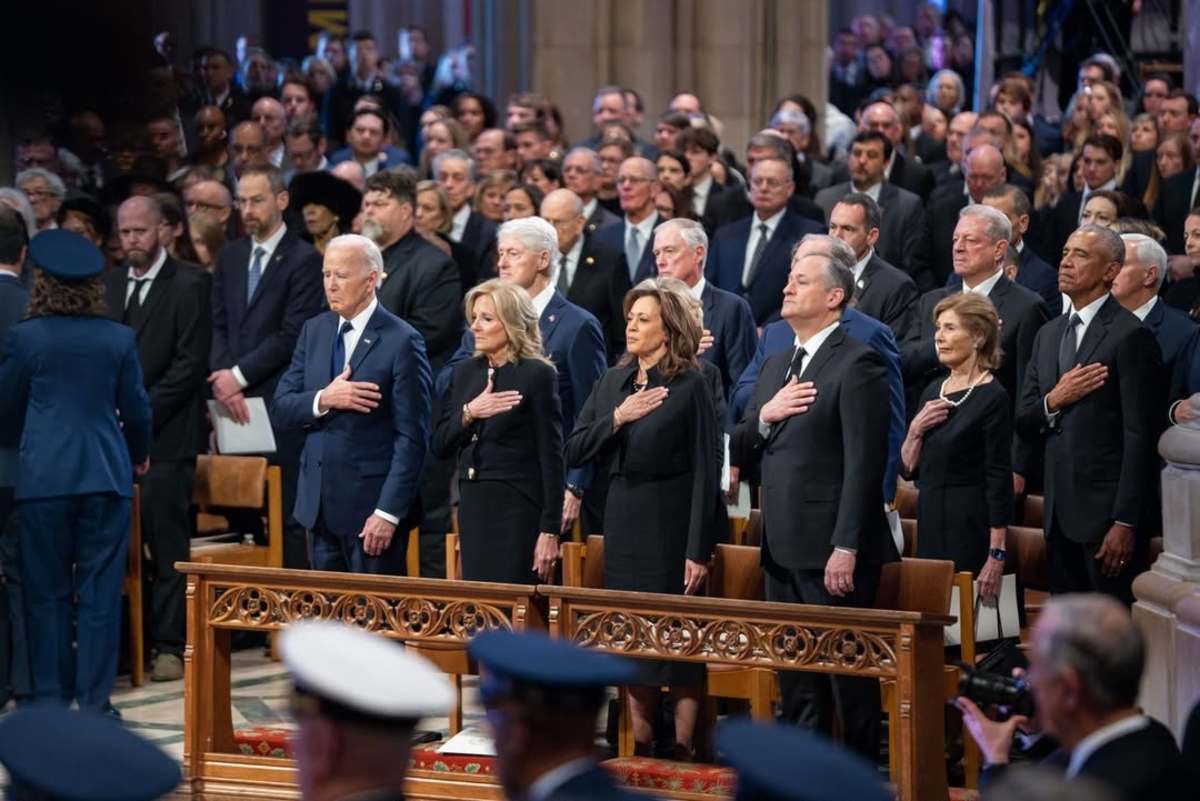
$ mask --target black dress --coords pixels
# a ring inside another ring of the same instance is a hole
[[[493,389],[497,392],[515,390],[523,394],[522,402],[511,411],[462,427],[462,407],[483,392],[490,369],[485,356],[477,356],[455,365],[440,420],[433,437],[433,451],[440,459],[456,455],[460,494],[459,522],[463,580],[526,584],[541,583],[532,569],[535,544],[540,532],[559,533],[565,477],[562,454],[562,425],[555,367],[543,360],[531,359],[507,363],[493,371]]]
[[[921,558],[954,560],[956,571],[969,571],[977,575],[988,557],[991,527],[1006,527],[1012,521],[1013,503],[1011,447],[1012,439],[1011,403],[1001,384],[994,379],[976,386],[959,406],[951,409],[947,420],[925,434],[915,477],[919,488],[917,554]],[[918,411],[929,401],[937,398],[943,379],[939,377],[928,386],[921,397]],[[967,394],[965,390],[947,395],[951,401],[958,401]]]
[[[714,500],[718,492],[722,450],[710,385],[700,370],[686,370],[666,382],[656,368],[648,372],[648,387],[666,386],[670,392],[662,406],[613,433],[612,414],[633,390],[637,364],[609,369],[597,384],[582,409],[566,445],[567,462],[574,467],[590,463],[611,477],[604,517],[605,552],[604,585],[607,589],[677,594],[683,591],[685,559],[707,564],[715,543]],[[697,684],[703,680],[703,665],[664,663],[660,670],[647,672],[647,684]]]

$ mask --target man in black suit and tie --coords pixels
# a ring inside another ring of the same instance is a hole
[[[870,104],[863,110],[859,124],[859,131],[876,131],[885,135],[893,147],[884,173],[888,181],[917,195],[927,201],[934,186],[933,173],[924,165],[908,160],[902,152],[906,131],[899,112],[889,101],[881,100]]]
[[[604,331],[609,361],[614,362],[625,351],[623,298],[630,288],[629,277],[618,252],[596,241],[596,237],[585,231],[590,224],[584,214],[582,200],[569,189],[557,189],[548,194],[542,202],[541,217],[555,227],[559,245],[552,266],[555,286],[570,302],[587,310],[595,316]]]
[[[756,331],[751,310],[745,299],[711,284],[704,276],[708,239],[702,225],[694,220],[675,218],[659,225],[656,229],[653,250],[660,277],[679,279],[702,304],[704,332],[712,341],[699,357],[710,362],[720,371],[726,398],[731,393],[735,382],[753,358],[756,345]]]
[[[1069,237],[1059,269],[1060,286],[1071,302],[1071,310],[1041,328],[1035,340],[1015,425],[1027,437],[1045,444],[1045,528],[1051,592],[1103,592],[1132,603],[1131,581],[1145,566],[1149,535],[1147,525],[1154,517],[1157,436],[1162,427],[1166,396],[1161,351],[1152,332],[1108,292],[1123,263],[1126,248],[1118,235],[1107,228],[1086,224]]]
[[[732,186],[710,199],[706,206],[702,221],[710,238],[717,229],[750,216],[754,210],[749,186]],[[764,129],[750,138],[746,150],[747,175],[758,161],[769,158],[777,158],[795,166],[796,160],[795,151],[790,142],[781,132],[773,129]],[[787,202],[790,210],[801,216],[823,225],[827,216],[813,200],[800,192],[795,187]]]
[[[1126,608],[1111,599],[1096,594],[1050,598],[1036,623],[1030,638],[1028,679],[1041,729],[1059,745],[1041,764],[1064,775],[1069,786],[1076,782],[1098,782],[1120,799],[1156,799],[1182,801],[1195,795],[1195,785],[1170,729],[1140,712],[1138,697],[1146,655],[1145,638]],[[989,720],[975,703],[961,696],[957,701],[965,727],[975,739],[987,764],[980,779],[984,793],[1007,772],[1016,729],[1029,721],[1022,715],[1013,715],[1003,722]],[[1062,797],[1073,797],[1068,790]]]
[[[953,240],[960,210],[970,203],[981,203],[987,192],[1006,183],[1007,170],[1002,151],[993,144],[979,144],[968,150],[962,162],[964,177],[959,181],[950,181],[938,187],[928,202],[928,218],[930,222],[930,247],[932,258],[934,286],[940,287],[945,285],[948,278],[953,272]]]
[[[1172,377],[1177,360],[1197,330],[1195,322],[1181,311],[1167,305],[1159,296],[1167,270],[1168,257],[1166,251],[1152,238],[1139,234],[1123,234],[1121,237],[1125,245],[1125,261],[1112,286],[1112,295],[1127,310],[1131,312],[1154,333],[1161,350],[1165,375]]]
[[[142,532],[154,562],[154,579],[151,590],[150,644],[157,652],[152,671],[152,681],[176,680],[183,677],[183,650],[186,642],[185,579],[174,568],[176,561],[188,561],[193,527],[190,512],[196,457],[206,444],[203,399],[212,336],[209,279],[198,266],[171,258],[157,238],[164,221],[159,203],[151,197],[133,196],[118,207],[117,223],[128,266],[105,274],[108,316],[134,329],[145,389],[150,400],[153,422],[149,472],[140,477]]]
[[[955,272],[960,280],[959,288],[945,287],[926,293],[919,301],[915,327],[900,349],[911,409],[916,409],[916,401],[925,386],[944,372],[936,352],[933,314],[938,302],[953,292],[968,291],[984,295],[992,302],[1001,321],[1002,363],[993,373],[1016,408],[1032,353],[1036,335],[1048,318],[1048,312],[1040,296],[1006,278],[1002,268],[1011,236],[1011,225],[1004,214],[987,206],[972,203],[960,212],[953,243]],[[1015,493],[1023,493],[1029,476],[1038,476],[1040,462],[1031,439],[1014,437],[1013,459]]]
[[[619,200],[624,217],[620,224],[611,224],[598,230],[596,234],[597,241],[623,254],[623,262],[632,286],[656,274],[650,242],[655,228],[660,221],[654,201],[659,189],[657,169],[654,162],[638,155],[624,160],[619,167],[616,181]]]
[[[756,324],[762,327],[778,316],[783,289],[786,284],[793,246],[808,233],[824,233],[824,227],[793,212],[787,206],[794,189],[791,163],[775,157],[758,160],[750,171],[751,201],[754,211],[751,216],[719,228],[714,237],[706,268],[706,278],[720,288],[742,296],[749,302]]]
[[[286,228],[282,216],[288,205],[288,196],[279,169],[270,164],[246,166],[236,186],[239,211],[247,235],[223,248],[212,277],[212,343],[209,360],[212,371],[208,379],[214,397],[236,421],[248,421],[247,397],[261,397],[270,402],[279,379],[289,364],[301,326],[322,308],[321,256],[313,247]],[[277,449],[268,459],[283,469],[284,567],[303,568],[308,565],[306,533],[292,517],[303,434],[272,423]],[[245,522],[252,531],[258,516]]]
[[[599,204],[596,195],[603,171],[603,164],[595,151],[578,145],[569,151],[563,161],[563,179],[565,187],[575,193],[583,205],[582,214],[586,221],[586,232],[589,236],[610,223],[620,222],[620,218]]]
[[[466,247],[472,255],[472,264],[458,264],[464,293],[477,283],[494,275],[496,233],[497,227],[495,223],[472,210],[477,178],[474,162],[466,152],[453,148],[437,155],[432,164],[433,177],[445,190],[451,209],[451,229],[448,235],[449,239]]]
[[[882,213],[878,204],[867,194],[853,193],[842,198],[834,207],[830,215],[829,233],[849,245],[854,252],[856,263],[854,267],[854,293],[849,306],[888,325],[898,342],[904,340],[913,323],[919,294],[915,283],[909,276],[879,257],[874,247],[879,238],[882,221]]]
[[[886,180],[885,167],[892,151],[891,142],[883,134],[873,131],[859,133],[852,142],[849,162],[851,179],[819,191],[815,202],[823,209],[826,221],[837,202],[852,192],[866,194],[879,204],[882,214],[882,226],[875,248],[883,259],[912,277],[919,290],[933,289],[935,282],[930,271],[930,261],[927,218],[920,197]]]
[[[882,489],[888,451],[888,392],[885,362],[873,349],[850,338],[840,326],[842,313],[853,292],[853,272],[828,255],[803,246],[797,250],[785,290],[782,315],[794,332],[796,346],[765,361],[751,401],[733,436],[734,461],[742,470],[761,463],[763,548],[766,596],[769,601],[860,607],[872,606],[882,565],[898,559],[884,511]],[[780,673],[784,718],[818,728],[828,735],[832,726],[832,688],[846,745],[873,759],[877,758],[880,710],[877,684],[871,680],[797,673]]]
[[[13,512],[17,464],[18,442],[0,441],[0,569],[4,580],[0,584],[0,700],[6,702],[10,697],[27,698],[32,691],[21,574],[19,570],[20,557],[18,521]],[[14,209],[0,203],[0,342],[4,339],[9,328],[25,316],[29,295],[20,277],[28,248],[28,236],[24,221]]]

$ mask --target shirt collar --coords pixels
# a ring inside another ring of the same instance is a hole
[[[695,286],[689,287],[689,291],[692,296],[698,300],[702,300],[703,292],[706,286],[706,280],[702,274]]]
[[[1015,248],[1018,254],[1023,254],[1025,248],[1025,244],[1023,238],[1016,243]]]
[[[657,216],[656,212],[652,212],[639,223],[632,223],[626,216],[625,221],[626,226],[632,226],[637,229],[643,243],[649,243],[655,225],[657,221]]]
[[[1097,189],[1091,189],[1085,182],[1081,200],[1081,215],[1083,207],[1092,193],[1107,190],[1114,191],[1117,187],[1116,179],[1114,177]]]
[[[583,204],[582,215],[586,220],[590,220],[595,211],[598,204],[598,200],[594,197]]]
[[[701,181],[692,185],[693,195],[702,198],[706,198],[710,192],[713,183],[712,174],[708,175]]]
[[[1157,295],[1152,295],[1148,301],[1133,311],[1133,314],[1138,317],[1138,319],[1144,322],[1149,313],[1152,311],[1158,299]]]
[[[869,248],[867,254],[859,261],[854,265],[853,270],[854,279],[856,283],[860,280],[867,264],[870,261],[874,254],[873,248]]]
[[[811,358],[819,349],[824,342],[837,328],[841,323],[840,319],[813,334],[808,340],[801,342],[798,337],[794,337],[794,347],[803,347],[808,358]]]
[[[897,158],[897,152],[894,147],[885,168],[884,173],[885,179],[890,180],[890,177]]]
[[[1136,714],[1121,719],[1094,732],[1080,741],[1072,751],[1066,773],[1067,778],[1075,777],[1087,761],[1097,751],[1109,743],[1145,728],[1149,725],[1149,720],[1146,716]]]
[[[374,313],[378,305],[378,298],[374,296],[368,306],[360,312],[354,317],[349,320],[353,329],[357,333],[361,333]],[[338,318],[344,321],[345,318]]]
[[[862,194],[865,194],[869,196],[878,203],[882,185],[882,181],[869,187],[862,191]],[[858,191],[854,187],[852,182],[851,187],[854,191]]]
[[[581,757],[562,764],[544,773],[533,782],[523,796],[526,801],[543,801],[568,782],[592,769],[594,762],[591,758]]]
[[[992,275],[977,285],[973,288],[969,289],[964,280],[963,285],[963,292],[973,292],[987,297],[1003,276],[1003,269],[998,269]]]
[[[279,227],[267,240],[260,242],[251,238],[251,254],[257,248],[262,248],[266,251],[264,255],[264,263],[270,260],[287,230],[286,224],[281,223]]]
[[[542,315],[552,299],[556,290],[555,284],[552,280],[543,288],[539,294],[531,298],[539,319]]]
[[[761,224],[765,224],[768,229],[768,233],[772,234],[777,227],[783,216],[787,210],[786,206],[772,216],[764,220],[759,218],[756,213],[752,214],[751,220],[753,230],[757,230]]]
[[[129,278],[139,280],[151,282],[157,277],[165,263],[167,252],[165,248],[160,247],[158,256],[155,261],[147,271],[140,277],[134,275],[131,267],[128,276]]]
[[[468,201],[452,216],[452,234],[457,236],[456,241],[460,241],[465,231],[465,227],[469,219],[471,212],[471,205]]]
[[[1085,329],[1095,317],[1103,304],[1110,297],[1110,293],[1105,293],[1100,297],[1081,309],[1074,310],[1079,316]]]

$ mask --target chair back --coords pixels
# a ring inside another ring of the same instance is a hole
[[[564,542],[561,547],[562,565],[562,586],[586,588],[603,588],[604,550],[604,538],[600,535],[589,535],[585,542]]]
[[[896,509],[902,519],[917,519],[917,514],[919,491],[914,487],[901,484],[897,488],[896,496],[894,501]]]
[[[1023,499],[1022,520],[1022,525],[1033,528],[1043,528],[1044,522],[1044,496],[1038,495],[1028,495]]]
[[[747,546],[760,546],[762,541],[762,529],[761,508],[752,508],[746,520],[746,524],[742,532],[739,544]]]
[[[1042,529],[1022,526],[1009,526],[1007,530],[1006,543],[1007,556],[1006,563],[1006,572],[1016,573],[1019,584],[1026,589],[1050,590],[1048,575],[1045,538]]]
[[[883,565],[875,605],[879,609],[945,615],[949,609],[954,578],[954,565],[953,561],[910,558]]]
[[[761,565],[761,549],[757,546],[734,545],[721,543],[717,545],[707,584],[707,594],[712,597],[752,601],[764,600],[764,588],[763,571]]]
[[[915,556],[917,549],[918,527],[917,520],[908,518],[901,518],[901,525],[903,540],[903,551],[902,556],[909,557]]]
[[[263,508],[268,464],[266,457],[255,457],[201,454],[197,458],[195,477],[193,485],[193,502],[202,507],[214,506],[258,509]]]

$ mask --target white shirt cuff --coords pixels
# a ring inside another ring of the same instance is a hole
[[[762,419],[761,414],[758,421],[758,431],[760,436],[765,440],[769,435],[771,426]]]
[[[840,552],[848,554],[856,557],[856,549],[840,546],[835,546],[833,550],[836,552]]]
[[[1052,413],[1048,408],[1048,394],[1043,399],[1043,408],[1045,419],[1048,424],[1053,425],[1061,413],[1061,410]]]
[[[231,372],[243,390],[247,387],[249,383],[245,378],[238,365],[236,365],[231,368]]]
[[[319,405],[321,396],[323,390],[319,390],[315,393],[312,408],[314,418],[320,418],[327,414],[329,410],[321,410]]]
[[[400,519],[377,508],[374,511],[374,515],[377,516],[393,525],[398,525]]]

